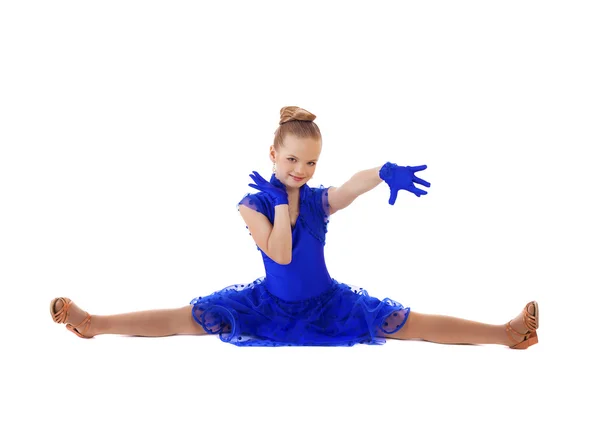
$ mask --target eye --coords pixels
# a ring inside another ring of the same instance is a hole
[[[314,162],[310,162],[309,164],[313,165],[313,166],[317,164]]]
[[[291,161],[295,161],[295,159],[290,157],[291,158],[287,158],[287,160]]]

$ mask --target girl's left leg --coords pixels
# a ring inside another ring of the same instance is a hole
[[[445,344],[496,344],[512,346],[524,340],[525,336],[513,333],[508,335],[505,325],[494,325],[450,316],[418,313],[411,310],[404,326],[397,332],[385,336],[390,338],[406,340],[411,339],[416,339]],[[527,327],[523,317],[526,310],[532,314],[536,312],[531,302],[517,317],[510,321],[510,325],[516,332],[526,334],[531,327]]]

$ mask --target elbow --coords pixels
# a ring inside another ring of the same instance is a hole
[[[269,255],[270,258],[275,262],[280,265],[288,265],[292,262],[292,257],[291,252],[290,252],[283,254],[279,254]]]
[[[273,247],[268,247],[267,255],[275,262],[280,265],[287,265],[291,263],[292,259],[292,251],[291,246],[281,246],[281,244],[275,243]]]
[[[283,257],[279,257],[276,259],[273,260],[280,265],[288,265],[290,264],[292,260],[291,255]]]

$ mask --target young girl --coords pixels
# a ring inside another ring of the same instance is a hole
[[[281,108],[279,125],[270,152],[274,172],[268,182],[255,171],[250,176],[254,183],[248,185],[259,192],[245,195],[238,205],[238,209],[263,258],[266,275],[248,284],[232,285],[204,297],[193,298],[190,305],[175,309],[153,310],[106,316],[89,314],[78,307],[68,298],[57,298],[51,301],[50,312],[55,323],[66,323],[67,328],[81,338],[90,338],[99,334],[118,334],[144,336],[165,336],[177,334],[219,334],[221,340],[240,346],[280,346],[284,345],[351,346],[355,344],[382,344],[387,339],[415,339],[448,344],[501,344],[517,349],[525,349],[536,343],[540,309],[535,301],[528,303],[519,315],[504,325],[493,325],[447,316],[418,313],[389,298],[381,300],[370,296],[365,289],[352,287],[330,277],[324,259],[325,238],[330,215],[347,207],[359,196],[385,181],[390,189],[389,204],[394,205],[399,189],[409,191],[419,197],[428,193],[414,184],[430,187],[429,183],[415,176],[415,172],[425,170],[426,166],[404,167],[388,162],[381,166],[359,172],[340,187],[314,188],[306,185],[314,174],[321,151],[322,141],[319,127],[313,122],[316,116],[301,108],[292,106]]]

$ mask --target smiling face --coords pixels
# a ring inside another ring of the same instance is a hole
[[[299,188],[306,183],[314,175],[317,163],[321,150],[321,141],[310,138],[302,138],[292,135],[286,135],[283,141],[283,145],[277,151],[272,144],[270,150],[270,155],[271,161],[275,163],[276,177],[288,188]]]

